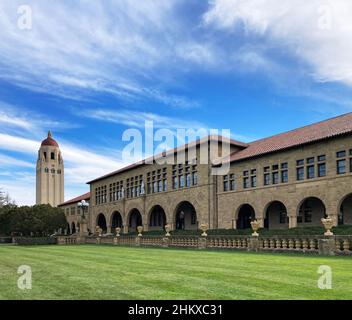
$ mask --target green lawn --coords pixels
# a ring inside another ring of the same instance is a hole
[[[0,245],[0,299],[352,299],[352,257],[327,257],[296,255],[268,254],[259,254],[243,252],[232,252],[135,248],[87,245],[77,246],[34,246],[28,247]],[[32,290],[23,291],[17,288],[17,267],[24,264],[31,266],[33,279]],[[317,287],[319,265],[329,265],[333,272],[333,290],[322,290]]]

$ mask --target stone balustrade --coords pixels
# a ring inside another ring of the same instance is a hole
[[[83,243],[90,244],[103,244],[127,246],[158,247],[165,247],[203,249],[220,249],[252,251],[283,252],[295,252],[312,254],[335,255],[352,255],[352,236],[286,236],[260,236],[256,237],[250,236],[224,236],[209,236],[205,237],[199,236],[172,236],[168,237],[164,236],[136,236],[122,235],[118,237],[110,236],[95,237],[97,236],[84,237],[64,236],[58,237],[58,244],[79,244]]]

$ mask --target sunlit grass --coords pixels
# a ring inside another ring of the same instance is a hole
[[[0,299],[7,299],[352,299],[352,282],[351,277],[352,257],[328,257],[301,255],[261,254],[231,251],[208,251],[138,248],[88,245],[76,246],[32,246],[28,247],[0,245]],[[316,272],[321,264],[331,266],[333,273],[333,290],[320,290],[316,284],[320,275]],[[21,265],[29,265],[32,269],[32,290],[24,291],[17,288],[17,268]]]

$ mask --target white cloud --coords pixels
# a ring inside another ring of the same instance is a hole
[[[200,128],[207,128],[205,125],[197,121],[189,121],[173,117],[164,116],[149,112],[132,111],[125,109],[114,110],[108,109],[93,109],[89,110],[85,109],[84,112],[77,111],[73,111],[76,115],[84,117],[92,118],[97,120],[110,122],[118,124],[122,124],[126,126],[136,127],[140,128],[144,126],[145,121],[152,121],[155,128],[164,128],[168,129],[187,128],[197,129]]]
[[[352,57],[350,53],[352,49],[352,3],[348,0],[333,1],[329,0],[313,0],[309,1],[301,0],[284,0],[280,1],[272,0],[213,0],[209,11],[204,14],[204,21],[207,26],[214,26],[220,30],[225,30],[231,33],[241,33],[255,37],[256,42],[262,41],[267,47],[279,49],[288,54],[297,57],[310,67],[311,75],[316,81],[329,82],[340,82],[352,86]],[[251,64],[254,56],[250,56]]]
[[[0,78],[30,89],[51,94],[75,98],[91,95],[95,92],[109,93],[127,99],[150,98],[175,107],[193,108],[198,103],[182,96],[167,93],[153,84],[166,77],[171,78],[170,74],[166,75],[163,71],[175,57],[175,47],[183,32],[175,15],[175,9],[182,1],[171,0],[163,2],[147,1],[111,1],[97,2],[80,0],[74,3],[38,1],[30,0],[26,2],[32,9],[32,30],[20,30],[17,25],[19,0],[1,1],[0,10]]]
[[[71,196],[74,192],[71,190],[81,190],[83,194],[89,188],[84,184],[90,180],[120,168],[127,164],[104,154],[100,154],[99,150],[86,150],[81,146],[77,146],[60,140],[60,149],[63,155],[65,164],[65,193]],[[11,156],[0,155],[0,166],[3,170],[13,160],[11,168],[12,177],[9,180],[7,175],[0,177],[0,186],[9,192],[12,197],[20,204],[33,204],[35,201],[35,171],[28,161],[18,160],[15,156]],[[37,152],[40,146],[40,142],[25,138],[0,133],[0,149],[19,154],[24,154],[28,157],[32,157],[34,163],[35,163]],[[33,170],[26,173],[22,172],[23,168],[29,168]],[[4,160],[4,165],[1,164]]]

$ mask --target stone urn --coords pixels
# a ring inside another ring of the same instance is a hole
[[[206,233],[208,229],[208,225],[206,224],[202,224],[200,225],[200,229],[203,233],[202,232],[201,236],[206,237],[207,235],[207,233]]]
[[[139,238],[140,236],[141,238],[143,230],[143,226],[138,226],[137,229]]]
[[[171,228],[171,225],[170,224],[166,224],[165,227],[166,235],[164,236],[169,237],[171,236],[170,232]]]
[[[257,237],[259,236],[259,233],[257,231],[259,230],[260,226],[258,221],[256,220],[252,221],[251,220],[251,225],[252,229],[254,232],[253,231],[252,236]]]
[[[333,232],[332,234],[331,230],[334,225],[333,218],[332,220],[329,216],[328,218],[322,218],[321,221],[324,226],[326,232],[323,234],[326,236],[333,236]]]
[[[117,227],[116,229],[115,227],[116,237],[120,237],[121,228]]]
[[[95,231],[96,236],[101,236],[102,232],[102,229],[98,226],[96,226]]]

